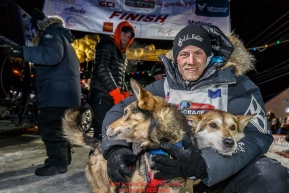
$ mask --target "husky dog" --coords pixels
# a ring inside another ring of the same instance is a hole
[[[211,147],[222,155],[229,156],[235,152],[237,147],[236,135],[243,130],[250,120],[255,115],[248,115],[236,116],[220,110],[211,110],[201,115],[185,116],[179,111],[175,105],[167,103],[163,98],[155,96],[141,87],[135,80],[131,79],[131,85],[137,100],[129,105],[124,109],[124,115],[107,127],[107,136],[109,140],[125,140],[133,144],[134,150],[137,154],[137,160],[134,166],[134,172],[131,178],[128,178],[129,183],[112,183],[107,174],[107,162],[102,155],[100,141],[81,132],[78,127],[79,117],[81,113],[81,108],[75,108],[67,111],[63,119],[63,129],[66,137],[71,143],[76,144],[93,149],[94,151],[90,156],[89,162],[86,168],[86,177],[94,193],[112,192],[116,192],[116,187],[122,187],[119,191],[126,192],[168,192],[175,193],[177,192],[192,191],[192,181],[185,178],[175,178],[161,182],[158,186],[154,186],[149,183],[152,179],[153,174],[157,171],[151,170],[149,166],[152,164],[151,158],[150,149],[159,149],[161,142],[166,141],[174,144],[181,141],[185,133],[190,133],[192,138],[192,142],[197,144],[199,148]]]

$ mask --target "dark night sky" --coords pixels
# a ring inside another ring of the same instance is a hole
[[[284,38],[280,41],[289,40],[289,14],[288,10],[289,4],[289,0],[231,0],[230,4],[231,12],[231,25],[232,29],[239,37],[243,41],[247,48],[251,48],[271,43],[276,41],[282,37]],[[289,41],[278,45],[270,46],[262,52],[256,51],[250,51],[257,58],[256,67],[256,71],[252,71],[247,74],[260,88],[265,102],[288,87],[289,65]],[[30,15],[35,7],[42,9],[43,4],[43,0],[14,0],[14,2],[24,9]],[[77,36],[75,37],[84,35],[83,33],[77,32],[73,33]],[[283,16],[284,16],[279,22],[275,22]],[[157,46],[155,43],[157,50],[162,48]],[[288,76],[281,76],[287,72]],[[283,64],[281,63],[287,60],[287,63]]]

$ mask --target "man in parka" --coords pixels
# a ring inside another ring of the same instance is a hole
[[[135,35],[133,26],[127,21],[123,21],[116,26],[113,37],[106,35],[101,36],[99,41],[96,46],[95,51],[93,69],[90,86],[89,100],[93,110],[94,116],[94,133],[93,137],[102,140],[101,132],[102,122],[105,116],[109,109],[123,99],[128,97],[129,93],[127,91],[125,80],[125,72],[128,62],[126,56],[126,51],[133,41]]]
[[[181,29],[174,39],[173,46],[172,61],[163,55],[159,57],[165,65],[167,72],[167,78],[154,82],[145,88],[154,95],[162,97],[170,103],[177,105],[184,101],[194,104],[183,110],[183,114],[199,114],[209,110],[201,108],[208,104],[215,109],[220,109],[236,115],[256,114],[245,129],[244,136],[238,143],[238,151],[230,157],[225,157],[209,148],[199,150],[191,141],[191,137],[184,137],[183,144],[187,144],[182,148],[166,142],[162,143],[160,147],[174,157],[173,159],[163,155],[153,155],[153,163],[150,167],[159,171],[153,177],[157,179],[169,179],[179,177],[189,177],[193,179],[202,179],[202,183],[194,190],[206,192],[221,192],[226,193],[241,192],[284,193],[289,192],[289,184],[288,169],[278,162],[262,155],[267,152],[273,140],[272,134],[265,116],[264,103],[259,89],[244,73],[254,68],[253,64],[254,60],[253,56],[248,53],[239,39],[232,35],[227,37],[214,25],[198,25],[192,24]],[[103,156],[108,162],[108,174],[113,182],[126,182],[125,175],[129,176],[134,172],[127,167],[136,161],[129,143],[115,140],[109,141],[105,137],[102,143]],[[103,123],[103,135],[105,135],[105,127],[123,115],[123,110],[127,105],[136,100],[134,96],[122,101],[108,112]]]
[[[71,150],[70,145],[67,140],[63,137],[62,127],[61,123],[65,110],[71,107],[75,107],[80,106],[81,98],[80,82],[79,61],[75,52],[71,44],[74,40],[74,37],[69,30],[64,27],[64,22],[59,16],[50,16],[46,17],[39,9],[34,9],[30,23],[30,28],[33,34],[33,42],[35,46],[26,46],[4,50],[7,55],[14,58],[21,58],[25,62],[29,62],[33,63],[36,70],[37,100],[37,105],[39,112],[37,119],[37,124],[38,130],[45,145],[48,158],[44,162],[44,166],[35,170],[35,174],[39,176],[48,176],[60,173],[65,173],[71,161]]]

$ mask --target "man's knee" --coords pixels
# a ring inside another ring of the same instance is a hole
[[[224,192],[252,192],[250,193],[258,192],[267,193],[265,192],[271,193],[276,192],[280,193],[284,192],[289,193],[289,172],[288,168],[281,165],[281,163],[276,160],[267,157],[263,155],[257,157],[251,162],[232,179],[226,188]]]

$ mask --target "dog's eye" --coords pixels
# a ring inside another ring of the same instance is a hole
[[[237,129],[236,128],[235,125],[232,125],[230,129],[233,131]]]
[[[217,125],[214,123],[210,123],[209,125],[210,127],[215,129],[216,127],[217,129]]]

